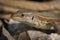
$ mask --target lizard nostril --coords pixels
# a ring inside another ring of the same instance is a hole
[[[33,21],[34,17],[34,15],[32,18]]]

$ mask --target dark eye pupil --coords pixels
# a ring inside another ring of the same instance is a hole
[[[23,17],[24,17],[24,14],[20,15]]]

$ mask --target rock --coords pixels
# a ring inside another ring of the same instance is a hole
[[[31,39],[32,40],[51,40],[51,37],[50,39],[49,35],[46,34],[39,31],[37,31],[29,30],[28,33]]]
[[[8,40],[8,38],[2,34],[0,37],[0,40]]]
[[[46,2],[41,3],[35,2],[23,1],[18,1],[6,0],[0,0],[0,4],[1,3],[5,5],[12,6],[10,7],[22,8],[35,10],[52,10],[53,8],[53,10],[57,9],[60,10],[60,1],[58,1]]]
[[[27,31],[20,33],[18,37],[18,40],[31,40],[29,35],[28,35]]]
[[[3,31],[3,24],[0,18],[0,40],[8,40],[8,38],[2,33]]]
[[[56,33],[52,33],[48,36],[53,40],[57,40],[58,38],[57,39],[58,34]]]

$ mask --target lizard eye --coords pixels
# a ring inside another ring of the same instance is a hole
[[[24,14],[21,14],[21,17],[24,17]]]
[[[20,15],[23,16],[24,16],[24,14]]]

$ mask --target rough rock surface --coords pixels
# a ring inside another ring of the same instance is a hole
[[[39,31],[35,31],[31,30],[29,32],[28,30],[29,37],[30,35],[31,40],[52,40],[48,35]]]

